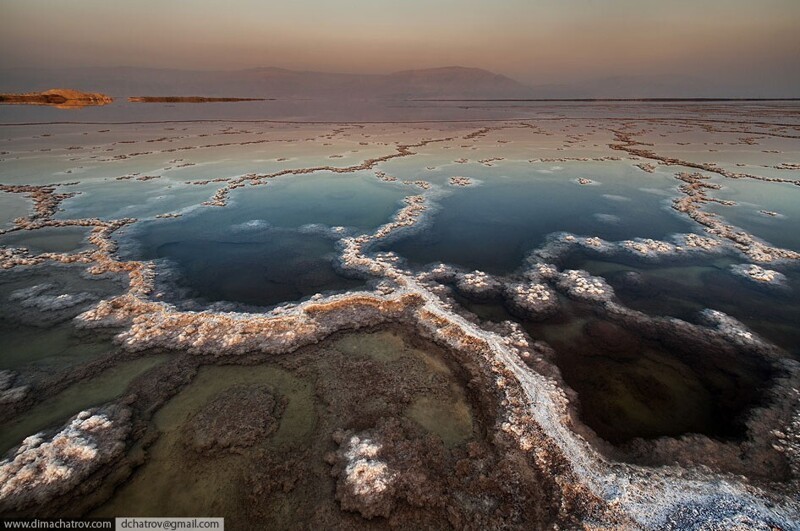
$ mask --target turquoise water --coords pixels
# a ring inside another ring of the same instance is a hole
[[[27,216],[31,207],[30,202],[24,198],[23,194],[16,194],[0,192],[0,228],[6,228],[10,227],[15,219]]]
[[[189,290],[189,296],[202,298],[210,302],[225,301],[260,306],[270,306],[286,301],[295,301],[321,292],[346,290],[362,287],[364,282],[342,276],[334,269],[335,249],[333,241],[320,236],[300,234],[293,231],[271,231],[251,236],[230,236],[224,241],[209,239],[195,239],[188,235],[179,241],[163,241],[158,233],[142,237],[147,246],[138,257],[146,259],[164,258],[176,266],[180,274],[178,285]]]
[[[758,181],[747,179],[719,181],[725,188],[710,193],[713,197],[725,200],[735,201],[737,205],[729,206],[710,204],[703,208],[717,214],[728,222],[749,232],[765,240],[773,245],[800,251],[800,232],[786,228],[800,224],[800,186],[784,183],[771,183],[767,185]],[[774,217],[761,212],[762,210],[775,213]],[[781,177],[790,177],[790,171]]]
[[[62,211],[57,213],[56,219],[65,219],[89,217],[95,217],[105,220],[133,217],[139,219],[152,217],[159,214],[177,212],[201,203],[209,199],[220,185],[187,185],[181,182],[175,182],[165,179],[158,179],[144,182],[134,181],[93,181],[70,187],[70,191],[81,193],[62,202]]]
[[[221,209],[219,213],[209,213],[217,222],[235,225],[255,220],[262,220],[276,227],[295,228],[310,224],[354,227],[362,231],[371,230],[386,222],[399,208],[403,197],[417,193],[417,189],[379,181],[372,172],[360,172],[352,174],[339,174],[328,172],[320,172],[310,175],[288,176],[271,180],[266,185],[234,190],[229,197],[235,208]]]

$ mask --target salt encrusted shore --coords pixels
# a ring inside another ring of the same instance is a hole
[[[51,220],[59,199],[54,188],[34,187],[5,191],[30,194],[37,208],[32,216],[17,221],[16,231],[63,224],[93,226],[89,251],[32,255],[21,249],[2,249],[0,267],[11,268],[53,262],[85,264],[91,274],[123,273],[129,276],[128,292],[101,301],[75,319],[82,328],[120,326],[116,341],[126,353],[162,348],[217,360],[248,355],[289,354],[341,331],[397,322],[478,366],[486,374],[484,391],[496,397],[499,405],[490,419],[494,431],[509,441],[531,467],[553,480],[553,505],[563,526],[674,528],[698,526],[710,528],[792,528],[800,517],[800,505],[795,496],[800,475],[800,421],[798,417],[798,365],[730,316],[711,310],[704,312],[704,326],[675,319],[651,317],[621,306],[604,280],[579,270],[560,270],[554,261],[573,246],[602,253],[627,253],[647,261],[734,249],[758,262],[797,259],[795,255],[734,232],[698,210],[705,199],[703,178],[686,174],[682,211],[709,229],[713,236],[679,235],[670,242],[643,239],[609,242],[596,238],[562,234],[552,237],[546,246],[533,252],[520,276],[507,280],[478,271],[460,272],[442,265],[422,274],[407,271],[397,255],[371,252],[375,245],[404,231],[417,230],[435,206],[431,195],[409,196],[391,221],[370,234],[340,238],[340,266],[380,280],[375,289],[311,299],[257,315],[245,312],[185,311],[154,299],[155,269],[152,263],[117,260],[111,234],[135,220]],[[778,374],[769,391],[770,403],[755,410],[748,418],[746,441],[722,442],[699,436],[642,443],[641,454],[653,460],[652,467],[623,461],[578,421],[568,391],[547,359],[546,347],[509,322],[494,331],[465,316],[432,285],[446,281],[475,299],[499,297],[521,312],[543,316],[557,307],[557,293],[582,301],[612,321],[636,329],[728,352],[745,352],[771,363]],[[124,408],[113,406],[80,414],[52,438],[27,439],[12,458],[0,464],[0,500],[13,512],[65,501],[90,478],[100,478],[120,456],[131,439]],[[337,497],[344,508],[377,517],[392,509],[390,497],[364,498],[351,478],[364,472],[373,492],[381,493],[386,471],[374,458],[373,443],[388,440],[384,432],[342,432],[335,460],[338,476]],[[225,207],[228,191],[249,182],[255,185],[275,175],[249,176],[229,181],[211,202]],[[396,154],[341,170],[372,169],[378,162],[405,155],[429,141],[398,146]],[[55,481],[39,470],[55,460],[65,466]],[[748,277],[768,278],[771,271],[747,269]],[[476,138],[491,131],[485,127],[462,138]],[[13,389],[13,375],[2,375],[7,389]],[[35,292],[20,294],[21,301],[39,296]],[[329,167],[285,172],[298,175]]]
[[[87,492],[102,481],[104,475],[110,472],[116,462],[123,458],[130,429],[130,411],[117,405],[81,411],[54,435],[35,434],[26,438],[10,457],[0,462],[0,513],[6,516],[25,514],[33,510],[38,516],[59,515],[66,507],[53,502],[78,488]]]
[[[767,269],[755,264],[738,264],[730,267],[730,269],[735,275],[755,283],[757,285],[776,287],[786,287],[786,278],[784,274],[773,270]]]

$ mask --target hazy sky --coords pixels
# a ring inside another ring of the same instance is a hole
[[[725,82],[746,80],[783,85],[800,82],[800,0],[295,0],[287,1],[233,0],[214,2],[207,0],[0,0],[0,66],[144,66],[192,69],[234,69],[261,66],[330,71],[383,73],[402,69],[457,65],[486,68],[532,84],[568,81],[607,76],[663,73],[700,76]]]

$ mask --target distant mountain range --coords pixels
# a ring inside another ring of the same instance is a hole
[[[529,86],[502,75],[480,69],[454,66],[450,67],[404,71],[379,75],[295,71],[271,67],[231,71],[198,71],[125,67],[40,69],[26,68],[0,70],[0,92],[27,92],[45,90],[59,85],[85,91],[102,92],[117,97],[140,96],[180,96],[288,98],[296,99],[315,98],[346,99],[543,99],[560,98],[702,98],[725,97],[792,97],[800,94],[749,92],[740,88],[728,87],[721,93],[717,84],[701,79],[669,75],[613,77],[572,84]]]

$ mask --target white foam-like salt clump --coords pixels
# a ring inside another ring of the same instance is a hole
[[[668,256],[676,253],[676,246],[668,242],[646,238],[637,238],[632,240],[627,240],[620,242],[619,246],[624,250],[644,258],[657,258],[661,256]]]
[[[532,317],[545,317],[555,312],[558,308],[558,298],[555,292],[550,287],[545,284],[539,283],[512,283],[505,286],[505,295],[511,307],[516,310]]]
[[[476,270],[472,272],[460,274],[456,276],[456,286],[458,290],[473,297],[484,298],[490,298],[498,295],[502,288],[502,283],[485,272]]]
[[[786,280],[785,275],[777,271],[764,268],[755,264],[737,264],[730,267],[732,273],[740,277],[754,282],[758,284],[776,286],[785,286]]]
[[[590,301],[607,301],[613,298],[614,294],[613,288],[606,283],[604,279],[590,275],[588,272],[580,270],[567,270],[558,275],[558,287],[563,290],[570,296],[574,298]]]
[[[768,344],[759,336],[738,320],[720,311],[706,308],[700,312],[700,318],[711,327],[715,328],[726,337],[730,341],[735,344],[746,346],[758,346],[766,348]]]
[[[366,518],[385,514],[387,502],[393,494],[391,487],[395,476],[387,464],[378,457],[382,446],[369,438],[362,438],[354,434],[346,443],[344,454],[346,461],[342,488],[347,490],[349,496],[341,496],[344,508],[357,510]]]
[[[428,270],[420,274],[419,277],[423,280],[432,280],[438,282],[450,282],[454,281],[458,273],[458,271],[453,267],[444,263],[440,263],[433,266]]]
[[[0,462],[0,512],[20,511],[32,506],[41,506],[79,486],[83,480],[102,466],[123,454],[125,447],[125,441],[130,431],[130,412],[126,409],[111,406],[83,411],[70,420],[63,429],[50,438],[37,434],[26,438],[12,456]]]
[[[536,262],[531,265],[529,269],[525,272],[525,276],[533,281],[538,281],[542,280],[553,281],[558,277],[559,271],[557,267],[551,264]]]
[[[463,187],[471,186],[477,183],[472,179],[468,177],[458,176],[454,176],[450,178],[448,183],[450,186]]]
[[[41,284],[14,291],[9,296],[9,300],[14,301],[19,301],[23,307],[32,308],[42,311],[56,311],[73,307],[86,302],[96,300],[96,296],[86,292],[67,294],[51,295],[44,293],[56,287],[52,284]]]
[[[726,248],[719,239],[701,236],[696,234],[677,234],[672,236],[670,241],[657,240],[646,238],[637,238],[615,242],[610,242],[598,237],[591,237],[579,236],[569,233],[564,232],[551,234],[548,238],[548,242],[542,247],[533,251],[528,260],[532,262],[543,260],[557,260],[571,249],[577,247],[589,251],[605,255],[622,254],[627,254],[646,261],[655,261],[665,257],[685,256],[691,253],[700,253],[721,252]]]

